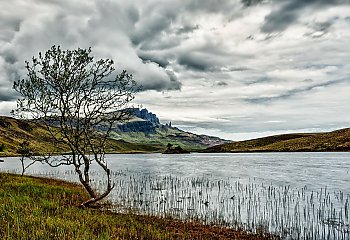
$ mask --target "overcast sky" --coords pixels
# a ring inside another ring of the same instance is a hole
[[[13,80],[25,77],[24,61],[55,44],[64,48],[91,47],[96,58],[111,58],[115,60],[117,71],[125,69],[134,74],[134,78],[143,86],[143,90],[137,97],[134,104],[141,104],[160,117],[162,122],[171,121],[176,126],[189,131],[214,135],[233,140],[237,140],[288,132],[311,132],[326,131],[350,126],[350,0],[146,0],[0,0],[0,115],[7,115],[15,106],[16,94],[12,89]]]

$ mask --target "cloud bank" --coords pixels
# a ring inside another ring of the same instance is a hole
[[[38,0],[26,1],[20,0],[0,1],[0,114],[8,114],[9,108],[18,97],[11,89],[14,80],[25,77],[24,61],[56,44],[64,48],[91,47],[96,58],[113,58],[118,71],[125,69],[132,73],[135,79],[143,88],[136,101],[159,115],[165,121],[170,121],[190,130],[202,132],[206,129],[221,136],[234,139],[275,132],[307,130],[318,131],[333,129],[347,126],[350,119],[349,95],[350,85],[350,53],[348,45],[350,38],[350,0],[231,0],[186,0],[182,1],[158,0],[121,2],[117,0]]]

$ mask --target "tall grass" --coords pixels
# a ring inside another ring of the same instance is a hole
[[[116,173],[116,178],[117,187],[110,199],[122,207],[116,210],[121,211],[126,208],[136,212],[159,216],[170,216],[182,219],[201,221],[206,224],[216,224],[254,232],[268,231],[284,238],[301,239],[350,239],[349,214],[349,201],[350,195],[343,192],[330,192],[325,188],[318,191],[310,191],[305,187],[301,189],[292,189],[288,186],[277,186],[258,184],[253,181],[244,185],[235,179],[213,180],[207,177],[185,178],[166,176],[162,177],[126,175]],[[103,181],[96,183],[97,188]]]
[[[14,240],[23,239],[128,239],[241,239],[268,239],[274,236],[262,235],[254,235],[248,234],[242,231],[234,231],[227,229],[216,227],[206,227],[196,223],[190,224],[177,221],[167,218],[163,219],[152,217],[133,215],[135,214],[117,214],[107,210],[102,211],[95,209],[83,209],[76,207],[81,201],[87,197],[83,189],[78,185],[57,180],[27,177],[21,177],[17,175],[0,173],[0,239]]]
[[[116,185],[109,198],[114,204],[114,211],[124,213],[136,213],[162,217],[170,217],[182,220],[200,222],[206,224],[213,224],[256,233],[269,232],[288,239],[350,239],[350,230],[349,209],[350,194],[340,191],[333,192],[323,187],[318,191],[309,190],[306,186],[298,189],[287,186],[277,186],[258,183],[253,179],[246,183],[242,183],[233,177],[222,180],[214,179],[210,176],[203,176],[190,178],[173,176],[155,176],[142,173],[137,174],[126,171],[113,172],[114,181]],[[75,175],[74,171],[63,172],[51,172],[50,177],[58,177],[73,180]],[[93,172],[94,184],[96,188],[103,188],[105,184],[103,177],[97,172]],[[46,174],[45,172],[35,174]]]

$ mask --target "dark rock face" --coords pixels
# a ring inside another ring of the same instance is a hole
[[[120,125],[118,125],[118,129],[122,132],[142,132],[146,134],[156,133],[156,126],[150,122],[148,121],[133,121],[135,122],[130,122]]]
[[[157,116],[151,112],[147,112],[149,111],[146,109],[141,109],[141,110],[138,108],[132,108],[130,109],[126,109],[134,116],[140,118],[149,122],[156,126],[160,126],[161,125],[159,120]]]
[[[119,131],[124,132],[142,132],[146,134],[150,134],[155,133],[157,128],[161,127],[160,121],[156,115],[146,109],[132,108],[128,108],[130,109],[126,109],[130,114],[131,115],[144,120],[145,121],[133,121],[118,125],[118,127]]]

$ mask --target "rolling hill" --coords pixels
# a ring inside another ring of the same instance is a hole
[[[330,132],[320,133],[286,134],[278,135],[243,141],[228,143],[207,148],[204,152],[312,152],[317,151],[321,152],[328,151],[350,151],[350,128],[346,128]]]

